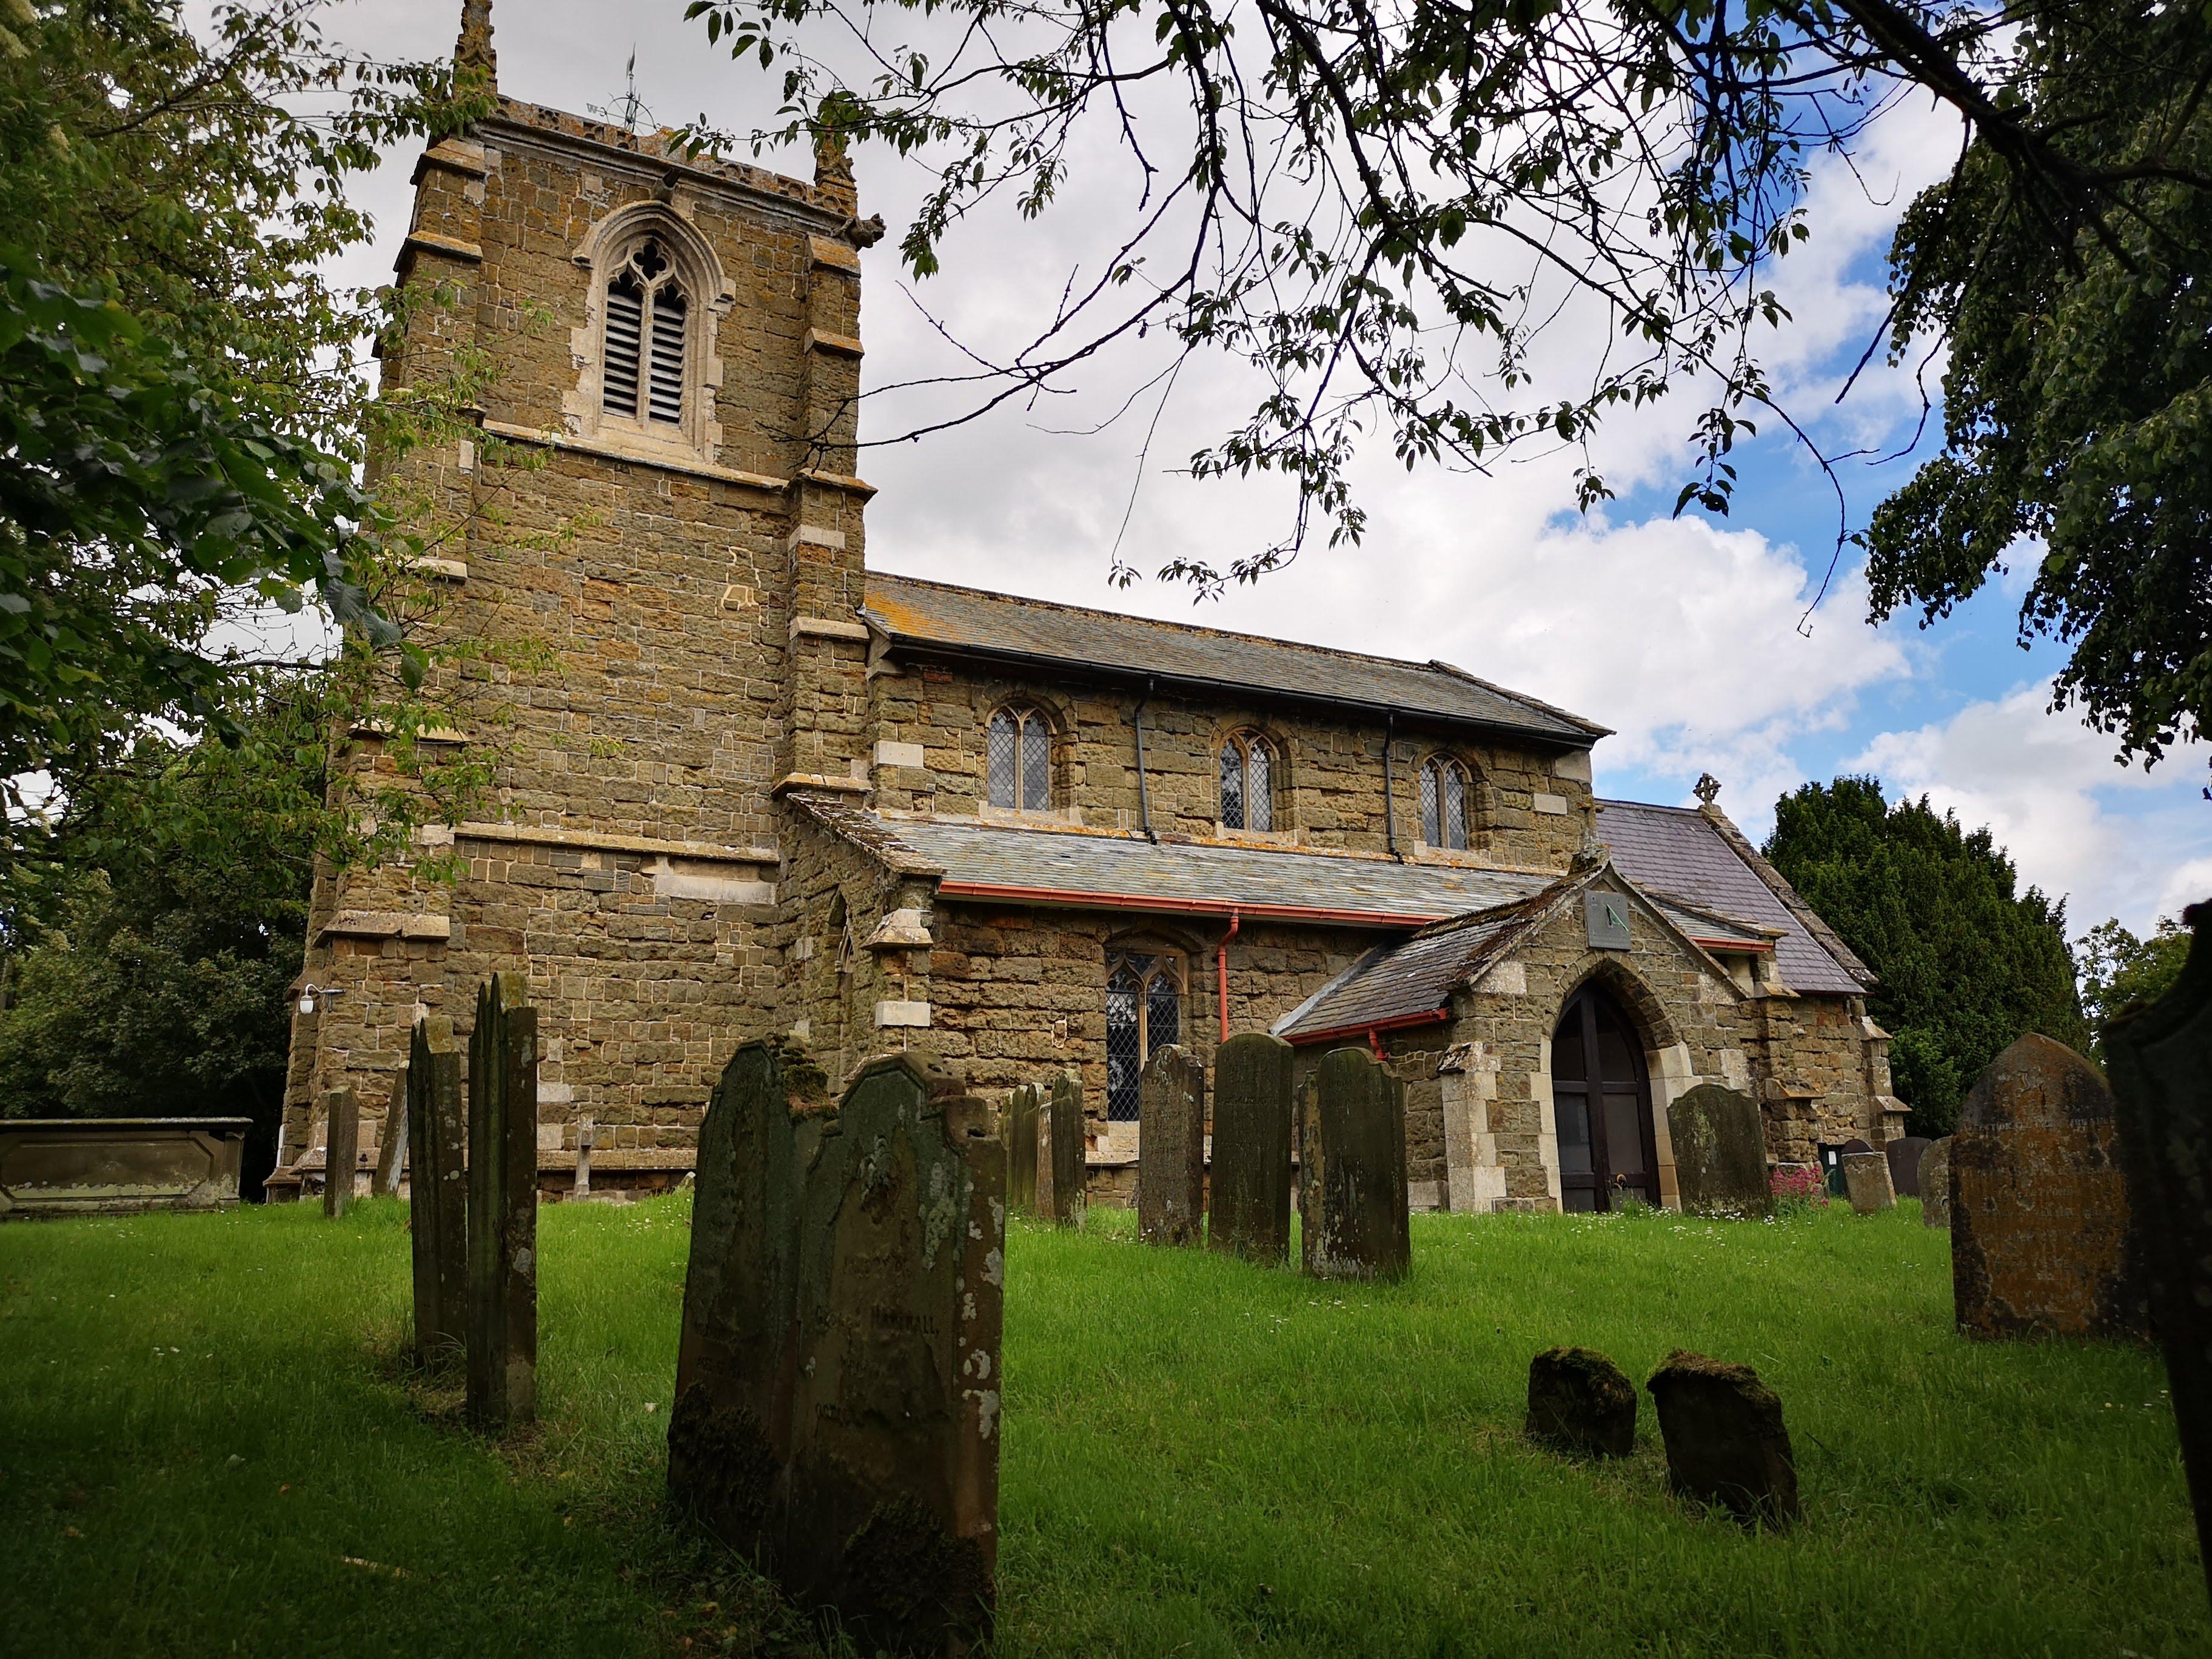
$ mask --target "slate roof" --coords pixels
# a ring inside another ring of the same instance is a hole
[[[1861,994],[1875,978],[1741,837],[1697,810],[1601,799],[1598,803],[1598,836],[1610,845],[1615,865],[1629,880],[1656,901],[1680,901],[1779,932],[1774,941],[1777,970],[1784,984],[1800,993]]]
[[[1540,874],[1409,863],[1383,858],[1164,841],[1156,845],[1138,834],[1063,830],[963,821],[893,819],[857,811],[848,814],[909,855],[945,872],[938,890],[943,897],[1076,903],[1087,900],[1115,908],[1183,914],[1310,915],[1318,911],[1351,924],[1409,927],[1520,900],[1544,889],[1549,878]]]
[[[1609,730],[1534,699],[1506,690],[1443,663],[1408,661],[1064,605],[873,571],[867,573],[862,617],[897,645],[1064,665],[1134,680],[1149,678],[1217,692],[1261,695],[1382,710],[1500,731],[1571,747],[1586,747]]]

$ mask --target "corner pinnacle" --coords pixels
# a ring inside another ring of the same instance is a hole
[[[460,31],[453,54],[457,70],[480,70],[496,86],[496,59],[492,34],[491,0],[464,0]]]

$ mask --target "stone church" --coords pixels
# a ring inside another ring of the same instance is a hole
[[[382,357],[392,392],[484,364],[477,435],[390,461],[384,481],[422,502],[438,629],[533,647],[477,659],[486,726],[434,734],[497,756],[482,817],[424,834],[416,866],[325,872],[316,885],[287,1097],[285,1178],[319,1178],[318,1103],[349,1086],[375,1127],[418,1014],[471,1019],[475,987],[495,969],[526,970],[540,1017],[541,1182],[562,1191],[588,1120],[598,1182],[652,1188],[681,1178],[712,1083],[738,1042],[770,1030],[799,1032],[835,1076],[882,1048],[928,1045],[992,1091],[1071,1069],[1085,1084],[1093,1188],[1126,1192],[1134,1167],[1138,1073],[1152,1048],[1273,1030],[1313,1062],[1333,1045],[1368,1044],[1407,1080],[1413,1203],[1455,1210],[1589,1210],[1675,1197],[1666,1105],[1709,1079],[1754,1095],[1777,1161],[1812,1163],[1818,1146],[1902,1133],[1881,1032],[1864,1011],[1871,975],[1719,811],[1597,799],[1591,754],[1607,728],[1440,661],[1377,657],[954,587],[870,567],[855,447],[862,249],[876,240],[841,151],[825,148],[804,182],[502,96],[493,117],[423,153],[397,283],[411,302]],[[489,0],[467,0],[459,57],[493,69]],[[358,763],[378,766],[380,738],[362,732]]]

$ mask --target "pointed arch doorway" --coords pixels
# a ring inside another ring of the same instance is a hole
[[[1563,1208],[1570,1212],[1609,1212],[1626,1196],[1656,1206],[1660,1202],[1657,1157],[1647,1068],[1637,1030],[1616,1000],[1596,986],[1586,986],[1569,1000],[1554,1030],[1552,1048],[1552,1075]]]

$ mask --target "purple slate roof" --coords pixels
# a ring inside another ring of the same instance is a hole
[[[1598,836],[1609,844],[1616,868],[1655,901],[1674,900],[1780,932],[1774,940],[1777,969],[1784,984],[1801,994],[1860,994],[1875,978],[1743,838],[1696,809],[1600,800]],[[1705,938],[1694,927],[1685,930]]]

